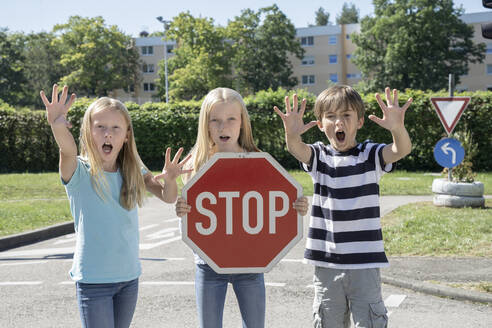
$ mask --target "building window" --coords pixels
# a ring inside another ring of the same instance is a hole
[[[337,62],[337,55],[329,55],[329,63],[332,64],[336,64]]]
[[[359,73],[349,73],[346,75],[347,79],[352,79],[361,78],[361,74]]]
[[[331,81],[335,83],[339,82],[338,81],[338,75],[335,73],[331,74],[330,75],[330,81]]]
[[[492,54],[492,44],[487,44],[486,47],[486,54]]]
[[[155,90],[155,84],[153,83],[144,83],[143,86],[144,91],[149,92],[151,92]]]
[[[153,46],[142,46],[141,49],[142,55],[146,56],[150,56],[153,55]]]
[[[332,35],[330,36],[329,37],[329,44],[332,45],[337,44],[337,37],[336,35]]]
[[[492,86],[487,86],[487,91],[492,91]]]
[[[351,54],[347,54],[346,57],[347,60],[349,60],[353,57],[352,56]]]
[[[304,46],[313,46],[314,44],[314,38],[313,36],[310,36],[306,37],[301,37],[301,45]]]
[[[154,71],[154,64],[143,64],[143,65],[142,69],[143,73],[153,73]]]
[[[487,75],[492,75],[492,64],[487,64]]]
[[[174,48],[174,45],[166,45],[167,51],[167,53],[172,53]]]
[[[302,59],[301,65],[306,66],[311,66],[315,64],[315,61],[314,56],[307,56]]]
[[[348,34],[346,34],[346,39],[349,40],[350,40],[350,35]]]
[[[315,83],[315,76],[313,75],[303,75],[302,78],[302,85],[314,85]]]

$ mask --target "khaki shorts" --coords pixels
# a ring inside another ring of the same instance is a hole
[[[388,318],[386,314],[387,310],[382,300],[380,272],[378,268],[364,269],[351,269],[343,270],[320,267],[316,266],[313,280],[315,292],[313,307],[313,323],[315,328],[346,328],[350,327],[350,313],[356,327],[373,328],[383,328],[387,327]]]

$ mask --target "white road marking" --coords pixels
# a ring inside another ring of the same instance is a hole
[[[75,237],[71,237],[73,238],[63,240],[59,240],[53,243],[53,245],[63,244],[66,243],[75,242],[76,240],[76,238]]]
[[[178,236],[176,237],[164,240],[160,242],[152,243],[141,243],[140,246],[140,250],[145,250],[153,248],[169,243],[179,240],[181,240],[181,236]]]
[[[169,222],[167,223],[172,222],[178,222],[181,220],[179,219],[181,218],[177,217],[176,218],[164,220],[164,222]]]
[[[0,282],[0,286],[8,286],[25,285],[39,285],[43,283],[42,281],[16,281],[12,282]]]
[[[139,283],[142,285],[194,285],[194,281],[144,281]]]
[[[28,256],[45,255],[51,255],[60,254],[73,253],[74,251],[74,247],[69,247],[67,248],[53,248],[37,249],[21,251],[14,251],[0,252],[0,259],[4,257]]]
[[[61,285],[74,285],[75,283],[75,281],[64,281],[59,283]]]
[[[386,307],[399,307],[406,297],[406,295],[393,294],[389,296],[388,296],[384,302]]]
[[[0,264],[0,266],[10,266],[25,265],[40,264],[48,262],[49,261],[30,261],[26,262],[20,262],[8,263]]]
[[[279,262],[289,262],[302,263],[303,261],[303,259],[283,259]]]
[[[140,231],[143,231],[154,227],[159,225],[157,224],[151,224],[144,227],[142,227],[138,230]]]
[[[285,287],[286,285],[286,283],[279,283],[269,282],[265,282],[265,286],[276,287]]]
[[[179,230],[179,228],[175,227],[172,228],[167,228],[159,230],[146,236],[145,237],[146,240],[152,240],[164,238],[169,238],[167,237],[172,236],[176,233],[174,232]]]

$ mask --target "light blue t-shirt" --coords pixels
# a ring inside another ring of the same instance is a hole
[[[107,283],[129,281],[138,278],[142,272],[139,259],[139,236],[137,206],[129,211],[122,207],[119,202],[120,192],[122,184],[122,177],[120,172],[104,172],[111,193],[106,195],[105,200],[101,199],[92,186],[88,163],[77,157],[77,167],[70,181],[66,185],[63,181],[70,203],[70,208],[74,221],[76,236],[76,247],[72,267],[69,273],[73,280],[85,283]]]

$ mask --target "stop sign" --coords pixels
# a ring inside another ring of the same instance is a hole
[[[183,188],[182,195],[191,207],[191,211],[183,218],[181,227],[183,241],[190,247],[218,273],[249,273],[268,272],[302,237],[302,218],[293,207],[295,200],[302,195],[302,188],[296,180],[290,176],[286,170],[267,153],[254,152],[250,153],[216,153]]]

